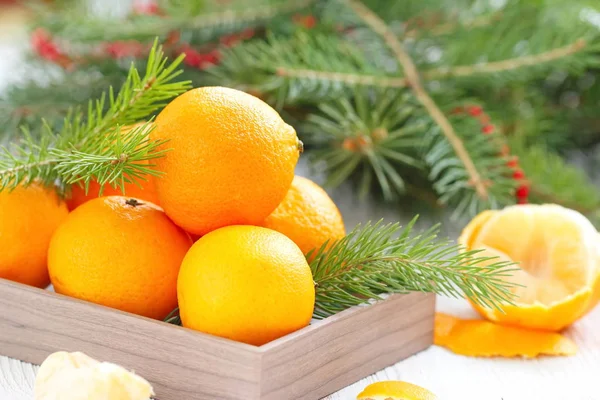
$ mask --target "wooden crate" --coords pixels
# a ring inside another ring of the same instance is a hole
[[[136,372],[151,382],[160,400],[240,399],[247,400],[317,400],[430,346],[433,340],[434,296],[420,293],[393,296],[373,305],[352,308],[259,348],[70,298],[51,292],[0,279],[0,354],[39,365],[50,353],[61,350],[83,352],[97,359],[114,362]]]

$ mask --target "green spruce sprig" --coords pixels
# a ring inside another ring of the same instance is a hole
[[[331,244],[329,248],[325,245],[308,257],[315,257],[310,264],[316,286],[316,305],[314,313],[315,318],[325,318],[350,307],[381,299],[385,295],[394,293],[427,292],[458,298],[466,297],[475,303],[488,307],[500,308],[503,303],[510,303],[512,298],[510,289],[515,285],[503,279],[513,272],[512,263],[478,255],[478,251],[461,252],[460,247],[449,242],[436,240],[437,226],[420,234],[412,233],[416,218],[404,228],[397,223],[385,224],[381,221],[359,226],[344,238]]]
[[[79,108],[71,109],[57,133],[46,123],[40,136],[34,138],[25,128],[21,141],[10,148],[2,147],[0,151],[0,190],[13,188],[20,184],[40,180],[50,185],[58,180],[67,184],[82,182],[87,186],[93,178],[102,185],[106,183],[123,188],[124,182],[137,183],[147,175],[157,174],[147,162],[163,155],[163,151],[156,151],[163,142],[151,141],[148,136],[152,128],[149,121],[125,133],[121,132],[124,126],[133,124],[147,117],[157,110],[166,105],[169,100],[190,88],[190,81],[174,81],[182,72],[176,69],[184,57],[182,55],[170,64],[156,41],[148,57],[145,74],[141,76],[133,64],[126,80],[116,95],[112,88],[98,100],[90,101],[85,113]]]
[[[325,244],[307,254],[315,283],[316,297],[313,317],[317,319],[325,318],[351,307],[382,299],[388,294],[404,294],[412,292],[424,292],[459,298],[465,297],[482,306],[501,309],[502,304],[510,304],[513,297],[511,289],[517,285],[504,279],[516,270],[511,262],[501,261],[495,257],[480,256],[479,251],[461,251],[461,247],[450,241],[437,239],[438,226],[417,235],[414,231],[416,217],[403,228],[399,223],[385,223],[381,221],[358,226],[344,238],[334,242]],[[163,321],[181,326],[178,309],[174,309]]]
[[[169,17],[165,18],[151,15],[131,15],[126,18],[99,18],[96,12],[83,12],[79,9],[63,9],[60,14],[42,20],[40,24],[57,36],[72,42],[83,44],[97,43],[115,40],[128,40],[149,41],[158,36],[163,39],[174,32],[178,32],[187,39],[205,41],[215,39],[221,34],[249,27],[258,27],[276,17],[293,13],[308,7],[317,2],[316,0],[245,0],[229,1],[225,4],[194,0],[163,0],[159,6],[168,13]]]

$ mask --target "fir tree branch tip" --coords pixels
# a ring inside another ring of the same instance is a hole
[[[184,57],[181,56],[169,64],[156,40],[147,60],[145,75],[141,76],[135,66],[131,66],[126,80],[116,95],[110,87],[108,94],[89,102],[86,113],[77,108],[71,109],[58,132],[54,132],[48,124],[44,124],[41,137],[35,140],[25,130],[22,140],[11,148],[3,148],[0,154],[0,190],[13,188],[22,183],[26,184],[38,180],[52,186],[58,180],[65,185],[83,181],[86,187],[93,178],[101,184],[109,184],[123,188],[125,182],[135,183],[157,173],[146,162],[165,154],[157,149],[164,143],[150,141],[148,137],[151,129],[150,121],[132,129],[126,134],[122,134],[122,128],[148,118],[151,114],[165,105],[167,101],[191,88],[189,81],[175,81],[182,71],[176,70]]]
[[[324,318],[350,307],[381,299],[385,295],[394,293],[427,292],[458,298],[466,297],[477,304],[500,309],[502,304],[510,303],[512,298],[511,288],[515,285],[503,279],[515,270],[510,262],[500,261],[492,257],[481,256],[478,251],[462,252],[460,247],[449,242],[437,239],[438,228],[434,227],[420,234],[413,234],[416,218],[404,228],[397,223],[385,224],[381,221],[357,227],[343,239],[324,246],[308,255],[316,286],[316,300],[315,317]]]

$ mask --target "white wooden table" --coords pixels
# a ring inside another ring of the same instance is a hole
[[[600,400],[600,306],[595,311],[566,331],[566,335],[573,339],[580,348],[576,356],[561,358],[544,357],[532,360],[510,359],[484,359],[463,357],[436,346],[354,384],[326,398],[330,400],[351,400],[368,384],[380,380],[401,379],[429,388],[443,400]],[[31,400],[34,379],[37,367],[0,356],[0,400]],[[400,214],[397,207],[383,207],[374,202],[359,201],[347,187],[332,194],[344,215],[348,228],[370,219],[407,220],[411,216]],[[26,37],[12,34],[8,40],[5,33],[15,25],[16,15],[10,15],[0,7],[0,91],[13,71],[23,71],[18,67],[21,61],[18,49],[21,43],[26,42]],[[477,317],[465,301],[440,298],[437,310],[464,317]],[[460,223],[444,220],[445,234],[454,236],[460,228]],[[307,175],[305,164],[299,167],[299,174]],[[422,221],[421,225],[428,225],[434,222],[431,217]]]
[[[531,360],[491,358],[493,359],[473,358],[456,355],[443,348],[434,346],[429,349],[354,384],[328,397],[327,400],[352,400],[367,384],[382,380],[404,380],[426,387],[438,395],[441,400],[600,400],[600,308],[592,313],[564,332],[580,346],[577,355],[570,357],[544,357]],[[32,388],[37,367],[0,356],[0,400],[32,400]],[[476,317],[476,315],[464,301],[439,298],[438,310],[465,317]]]

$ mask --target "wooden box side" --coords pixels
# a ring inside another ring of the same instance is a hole
[[[51,353],[57,351],[81,351],[99,360],[109,360],[136,372],[151,381],[160,400],[258,399],[261,357],[259,348],[218,338],[175,326],[70,298],[51,292],[0,279],[0,354],[39,365]]]
[[[353,308],[262,347],[263,353],[261,383],[261,400],[317,400],[422,350],[430,346],[433,342],[435,295],[419,293],[413,293],[406,295],[396,295],[368,307]]]

